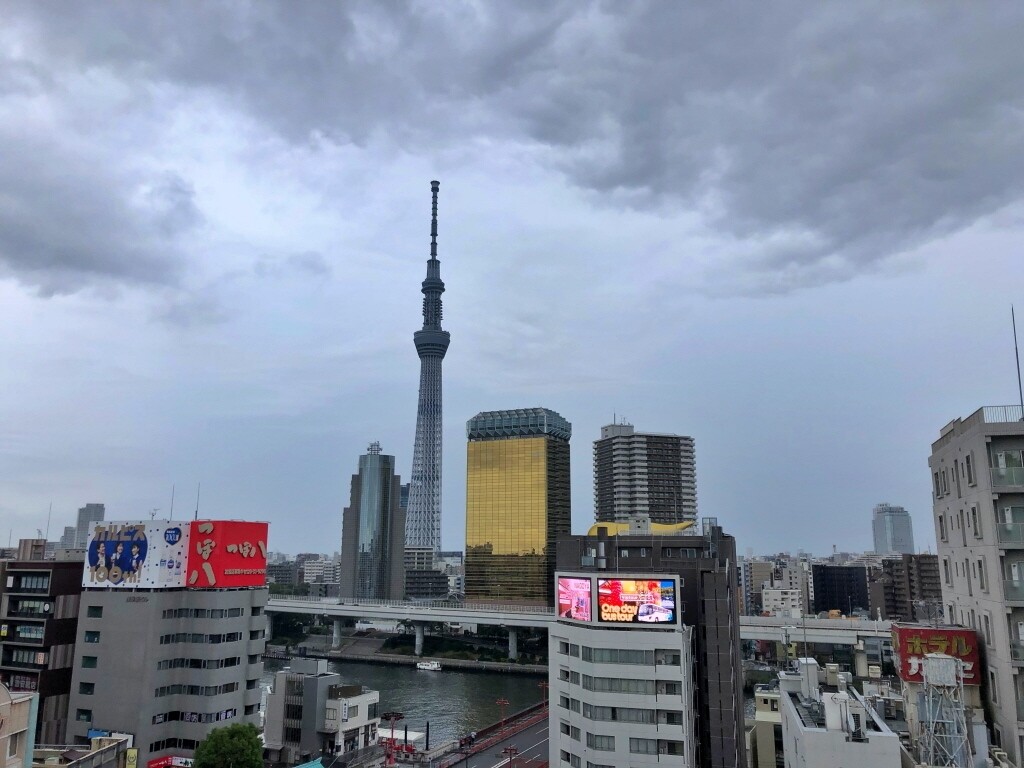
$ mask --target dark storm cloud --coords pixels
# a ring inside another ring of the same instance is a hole
[[[933,4],[714,6],[657,3],[451,4],[336,3],[16,4],[34,73],[22,74],[17,87],[46,78],[46,67],[69,70],[95,66],[132,83],[157,83],[211,93],[292,141],[314,147],[322,141],[364,145],[376,140],[420,154],[483,142],[513,141],[541,151],[535,156],[611,205],[642,206],[665,212],[696,209],[713,232],[736,243],[740,271],[718,276],[717,290],[776,291],[848,278],[909,247],[958,229],[1017,200],[1024,190],[1023,10],[1013,4],[972,7]]]
[[[0,128],[0,206],[0,266],[14,273],[44,294],[72,292],[85,285],[116,279],[132,283],[174,284],[179,274],[178,238],[201,220],[190,184],[172,173],[131,174],[109,166],[101,156],[77,151],[34,136],[17,135]]]

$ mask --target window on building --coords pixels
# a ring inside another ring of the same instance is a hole
[[[88,722],[92,722],[92,710],[88,709],[82,709],[80,708],[76,710],[76,715],[75,717],[76,721]]]
[[[254,616],[260,616],[262,613],[262,607],[256,606],[255,606],[251,608],[251,615]]]
[[[935,472],[933,476],[934,482],[934,488],[935,496],[938,497],[942,495],[940,481],[938,472]]]
[[[569,644],[565,641],[559,641],[558,646],[558,652],[563,655],[568,655],[568,650]]]
[[[979,558],[977,562],[978,575],[979,585],[982,590],[988,591],[988,583],[986,563],[984,558]]]
[[[943,567],[944,583],[947,585],[952,585],[952,577],[950,567],[950,563],[947,558],[943,558]]]
[[[657,740],[653,739],[639,738],[630,738],[629,743],[630,752],[636,754],[656,755],[658,751],[657,748]]]
[[[96,656],[82,656],[82,668],[96,668],[97,666],[98,660]]]
[[[939,525],[939,533],[941,541],[948,541],[948,536],[946,526],[946,521],[944,513],[939,513],[938,521]]]
[[[998,703],[998,690],[997,679],[995,671],[989,670],[990,683],[989,692],[990,697],[993,703]]]
[[[569,674],[569,670],[566,668],[559,668],[559,680],[564,681],[568,681],[570,677]]]
[[[574,698],[570,700],[570,708],[572,712],[580,713],[580,708],[581,704],[579,700]]]
[[[983,632],[986,644],[992,646],[992,639],[991,622],[990,617],[987,612],[982,615]]]
[[[673,682],[665,681],[667,682],[660,683],[658,687],[659,688],[658,693],[665,695],[682,695],[681,684],[677,682]]]
[[[560,733],[567,736],[570,732],[570,726],[568,722],[562,721],[559,723]]]
[[[10,759],[18,756],[20,745],[20,741],[22,734],[21,732],[15,732],[10,734],[8,741],[7,759]]]
[[[566,750],[560,750],[560,758],[562,762],[568,763],[570,758],[570,753]]]
[[[580,684],[580,673],[575,671],[571,671],[570,674],[570,680],[571,684],[578,685]]]
[[[102,618],[103,614],[103,606],[87,606],[87,618]]]
[[[983,534],[982,533],[978,510],[977,506],[972,505],[970,513],[973,532],[975,538],[982,538]]]
[[[975,485],[976,481],[973,466],[973,455],[970,454],[965,457],[965,463],[967,478],[968,485]]]
[[[564,695],[559,695],[559,705],[561,708],[568,709],[569,707],[569,697]]]
[[[664,740],[661,743],[663,747],[663,754],[675,756],[680,756],[684,755],[684,743],[680,741]]]
[[[587,732],[587,747],[599,751],[615,751],[615,740],[613,736],[594,734]]]
[[[671,725],[683,725],[683,713],[680,711],[663,711],[662,713],[665,723]]]
[[[84,695],[94,695],[95,684],[91,682],[80,682],[79,687],[79,694]]]
[[[86,631],[84,637],[84,643],[100,643],[101,634],[99,631]]]
[[[297,720],[302,718],[303,709],[302,705],[290,704],[285,706],[285,719],[293,719]]]

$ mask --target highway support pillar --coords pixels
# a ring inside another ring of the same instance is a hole
[[[425,625],[421,622],[414,622],[415,638],[415,654],[417,657],[422,656],[423,652],[424,637],[425,631]]]
[[[333,622],[332,650],[336,650],[340,649],[342,641],[342,629],[344,624],[344,620],[336,617]]]
[[[510,627],[508,630],[508,658],[512,660],[518,660],[518,636],[517,629]]]

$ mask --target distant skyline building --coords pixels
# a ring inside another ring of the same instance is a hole
[[[912,523],[912,519],[908,511],[903,507],[886,503],[880,503],[873,508],[872,526],[874,543],[874,550],[876,554],[914,554],[915,550]]]
[[[400,479],[395,473],[395,457],[382,454],[380,443],[370,443],[367,453],[359,458],[359,472],[351,478],[350,504],[343,512],[340,578],[340,596],[345,597],[398,600],[404,598],[404,565],[405,517],[400,504]]]
[[[105,505],[101,503],[89,503],[78,510],[76,524],[76,530],[74,548],[84,548],[87,543],[91,526],[96,522],[104,521],[105,517]]]
[[[414,334],[414,342],[421,364],[417,412],[417,417],[406,526],[406,545],[414,547],[430,546],[436,551],[440,551],[442,480],[442,363],[450,342],[450,334],[442,329],[442,294],[446,288],[440,277],[440,263],[437,257],[437,213],[439,181],[432,181],[432,211],[430,257],[427,263],[427,274],[421,288],[423,295],[423,328]]]
[[[467,424],[467,465],[465,591],[467,601],[549,603],[552,598],[556,540],[570,533],[570,450],[571,424],[559,414],[543,407],[478,413]]]
[[[696,520],[697,510],[695,443],[692,437],[680,435],[636,432],[633,425],[622,422],[601,427],[601,439],[594,441],[593,456],[595,517],[597,522],[624,522],[632,515],[641,514],[649,516],[652,522],[668,524]]]

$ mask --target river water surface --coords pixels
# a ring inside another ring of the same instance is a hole
[[[541,700],[544,691],[538,684],[546,679],[541,677],[483,672],[442,671],[438,672],[421,671],[407,666],[392,666],[330,661],[329,671],[341,674],[343,684],[359,684],[380,692],[380,712],[402,712],[406,718],[396,725],[396,734],[407,725],[410,731],[424,732],[429,720],[432,746],[458,738],[500,720],[499,698],[508,699],[506,714],[511,714]],[[274,674],[286,666],[287,661],[267,659],[264,665],[263,685],[272,684]]]

